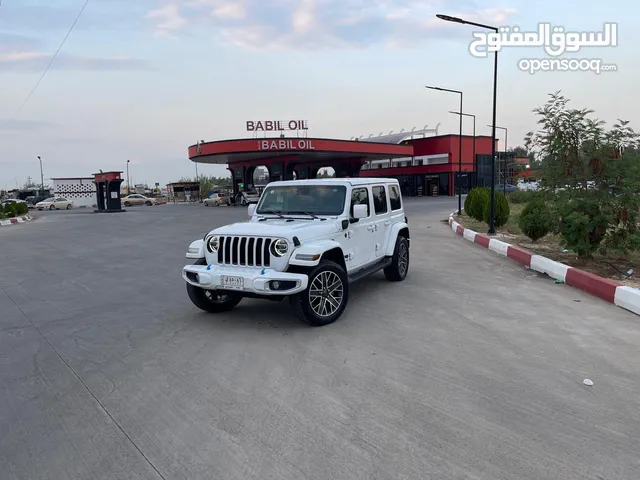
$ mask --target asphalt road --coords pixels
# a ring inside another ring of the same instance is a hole
[[[455,206],[455,199],[412,199],[407,205],[412,230],[411,271],[405,283],[389,284],[380,273],[356,286],[346,314],[335,324],[322,328],[308,328],[291,316],[287,304],[246,300],[228,315],[205,315],[190,304],[180,274],[187,245],[211,228],[245,216],[245,209],[171,205],[133,208],[122,214],[96,215],[86,211],[40,212],[34,223],[0,228],[0,479],[36,480],[142,479],[301,480],[411,479],[626,480],[640,479],[640,321],[634,315],[538,275],[454,235],[442,221]],[[586,377],[596,382],[591,388],[581,384]]]

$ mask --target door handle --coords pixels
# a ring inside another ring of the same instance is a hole
[[[366,228],[370,231],[373,232],[375,229],[374,225],[370,225]]]
[[[391,225],[389,224],[391,223],[390,220],[386,221],[384,223],[385,226]]]

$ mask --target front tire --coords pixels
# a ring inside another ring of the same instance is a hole
[[[72,208],[71,204],[68,204],[66,208],[67,210]]]
[[[391,266],[390,265],[384,269],[384,273],[387,280],[396,282],[404,280],[408,274],[409,264],[409,244],[406,238],[401,236],[398,236],[394,250]]]
[[[152,202],[150,201],[148,201],[144,203],[146,204],[144,205],[148,206],[152,206]]]
[[[130,207],[131,205],[131,203],[129,202],[124,202],[124,206],[126,207]]]
[[[48,208],[51,210],[55,210],[55,208],[56,210],[55,205],[52,205]]]
[[[320,264],[311,270],[308,275],[309,283],[305,291],[290,297],[290,303],[296,316],[301,320],[312,326],[324,326],[335,322],[343,313],[347,306],[349,295],[349,287],[347,275],[342,267],[335,262],[323,260]]]
[[[227,292],[222,293],[214,290],[208,290],[186,283],[186,287],[189,298],[196,307],[209,313],[220,313],[232,310],[236,306],[241,302],[242,296],[233,293]],[[206,262],[203,258],[195,262],[195,265],[206,265]]]

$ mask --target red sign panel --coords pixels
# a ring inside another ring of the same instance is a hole
[[[265,140],[257,140],[258,150],[315,150],[312,140],[300,139],[269,139]]]
[[[104,182],[116,180],[121,178],[120,173],[121,172],[106,172],[104,173],[94,174],[94,182]]]
[[[308,122],[305,120],[287,120],[283,121],[279,120],[268,120],[264,121],[246,121],[246,131],[283,131],[287,130],[292,131],[308,130]]]

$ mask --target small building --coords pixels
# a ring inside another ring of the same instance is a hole
[[[53,182],[53,187],[52,196],[60,196],[72,201],[75,207],[92,207],[96,205],[96,198],[97,192],[93,177],[69,177],[65,178],[50,178]]]
[[[200,186],[200,182],[178,182],[167,184],[168,201],[174,203],[197,202],[201,201]]]

